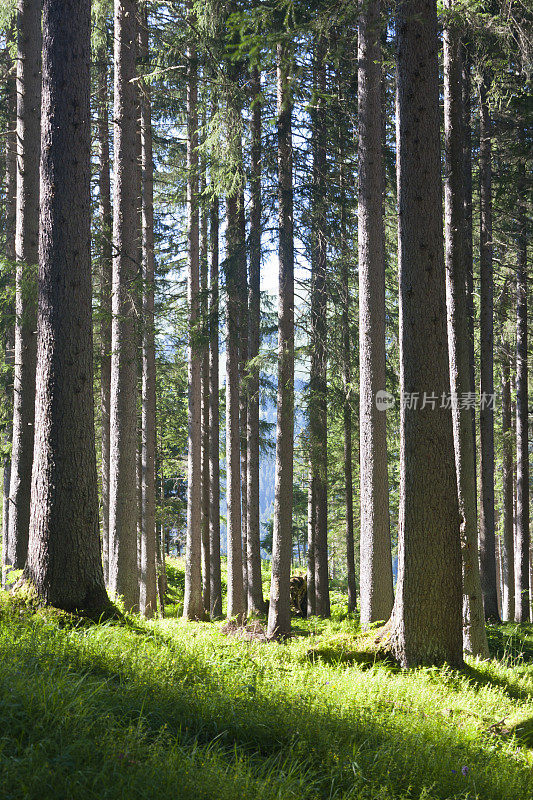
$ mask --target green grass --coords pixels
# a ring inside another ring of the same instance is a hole
[[[356,620],[344,616],[337,602],[333,621],[297,621],[293,638],[284,644],[247,642],[222,634],[222,623],[186,623],[178,619],[144,623],[133,617],[126,624],[76,625],[64,614],[32,611],[8,599],[0,594],[0,797],[42,800],[132,798],[297,799],[405,800],[411,798],[522,800],[533,798],[533,755],[518,736],[533,716],[533,629],[504,626],[489,630],[494,659],[486,663],[471,662],[462,673],[448,669],[422,669],[406,673],[365,653]],[[178,596],[182,570],[174,563],[171,588]],[[518,722],[516,737],[507,731]]]

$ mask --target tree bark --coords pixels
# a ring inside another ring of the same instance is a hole
[[[389,618],[394,601],[389,513],[386,426],[386,411],[377,405],[378,394],[386,390],[385,353],[385,284],[383,198],[383,162],[381,148],[381,92],[380,7],[379,0],[372,0],[363,6],[359,19],[358,60],[359,180],[358,211],[359,278],[360,454],[361,516],[360,549],[360,587],[361,621],[362,625]]]
[[[202,531],[202,593],[204,609],[208,614],[210,610],[210,549],[209,526],[210,496],[209,469],[209,368],[208,269],[208,223],[209,209],[203,204],[201,211],[200,236],[200,282],[201,304],[202,348],[201,397],[202,409],[201,433],[202,513],[201,527]],[[201,183],[200,194],[203,195],[206,183],[205,161],[202,157],[200,169],[200,177]]]
[[[199,234],[198,153],[197,62],[197,55],[194,47],[188,46],[187,51],[187,142],[188,280],[187,288],[189,313],[188,394],[188,478],[187,501],[187,530],[184,609],[183,614],[186,619],[202,619],[204,615],[201,574],[201,375],[202,356],[198,332],[200,319]],[[192,14],[190,4],[187,13]]]
[[[320,36],[315,45],[314,81],[316,97],[312,117],[313,134],[312,241],[311,318],[311,357],[309,391],[309,432],[310,478],[312,485],[312,496],[315,506],[312,516],[314,520],[315,614],[325,617],[330,617],[327,525],[328,521],[327,470],[327,290],[326,282],[327,266],[326,196],[325,189],[327,178],[327,160],[325,118],[326,70],[325,62],[326,54],[324,42]]]
[[[38,261],[39,233],[39,179],[41,88],[41,0],[17,0],[17,134],[16,272],[15,368],[14,379],[13,439],[11,463],[8,565],[16,569],[22,569],[26,561],[29,534],[31,479],[34,450],[35,385],[36,355],[36,311],[34,270]]]
[[[113,233],[111,385],[110,432],[109,586],[114,595],[122,597],[127,610],[137,609],[139,600],[137,545],[138,506],[136,469],[137,449],[137,418],[136,399],[138,366],[136,349],[135,284],[139,270],[138,215],[137,115],[136,84],[137,0],[115,0],[114,13],[114,170]]]
[[[209,474],[210,496],[209,523],[210,571],[210,614],[212,619],[220,618],[222,614],[221,566],[220,551],[220,468],[219,435],[220,418],[219,409],[219,244],[219,197],[214,197],[211,204],[210,217],[210,242],[211,248],[210,271],[209,345]]]
[[[156,545],[156,371],[154,305],[155,283],[153,180],[152,130],[150,86],[146,82],[142,87],[141,102],[142,227],[143,309],[142,362],[142,466],[140,612],[149,619],[155,615],[157,607]],[[144,5],[139,34],[140,56],[147,70],[149,65],[149,38],[147,9]]]
[[[402,0],[399,7],[398,28],[398,164],[400,307],[400,388],[402,396],[401,423],[399,570],[396,595],[391,624],[391,648],[403,667],[447,663],[455,667],[462,665],[462,592],[459,522],[451,411],[440,404],[440,396],[448,397],[450,390],[446,322],[445,279],[442,239],[442,198],[440,164],[437,13],[435,0]],[[422,408],[424,391],[427,398],[436,397],[435,408],[429,402]]]
[[[43,6],[43,80],[40,245],[36,429],[28,561],[24,576],[32,583],[41,601],[67,610],[82,609],[101,613],[108,605],[100,553],[93,397],[92,304],[90,228],[90,0],[45,0]]]
[[[495,622],[499,621],[496,590],[495,524],[494,515],[494,412],[493,405],[494,391],[493,368],[493,275],[492,252],[492,178],[490,116],[487,97],[488,83],[485,77],[480,89],[480,145],[479,160],[480,182],[480,374],[481,381],[480,428],[481,495],[481,507],[479,540],[481,579],[485,620]]]
[[[247,475],[248,471],[247,462],[248,458],[247,449],[248,391],[247,377],[248,355],[248,286],[246,240],[245,202],[244,191],[244,168],[243,170],[243,185],[239,200],[239,223],[238,232],[239,240],[238,247],[240,255],[240,278],[239,282],[240,298],[240,324],[239,361],[240,383],[239,413],[240,417],[241,499],[241,527],[242,549],[243,582],[246,606],[248,586],[247,553],[248,549],[247,528]],[[240,141],[239,163],[242,163],[242,142]]]
[[[263,596],[261,566],[259,480],[259,445],[259,389],[260,371],[256,361],[260,347],[260,286],[261,264],[261,218],[262,210],[261,187],[261,128],[262,116],[260,71],[254,66],[251,75],[252,116],[251,121],[251,177],[250,182],[251,200],[250,229],[249,296],[248,300],[249,318],[249,357],[251,365],[248,370],[247,462],[247,601],[248,613],[257,613],[264,612],[266,607]]]
[[[16,206],[17,152],[16,126],[17,114],[16,76],[15,67],[6,47],[8,76],[6,80],[6,100],[7,126],[5,140],[5,244],[4,253],[7,260],[14,265],[16,257],[15,243],[16,231]],[[1,587],[6,586],[9,545],[9,528],[11,457],[8,450],[3,458],[3,493],[2,516],[2,564]],[[6,388],[5,401],[7,405],[8,422],[4,436],[4,442],[7,447],[11,446],[13,433],[12,424],[13,394],[12,388]],[[5,340],[5,351],[6,363],[12,363],[14,347],[14,329],[10,327]],[[8,46],[12,41],[13,33],[11,29],[8,33]]]
[[[502,544],[503,580],[502,617],[504,621],[514,621],[515,614],[514,540],[513,519],[513,479],[514,475],[513,458],[513,442],[511,424],[511,393],[510,356],[507,343],[504,342],[501,367],[502,373],[502,480],[503,502],[503,540]]]
[[[516,574],[515,621],[521,623],[530,621],[529,554],[530,545],[529,472],[528,436],[528,340],[527,317],[527,229],[525,205],[525,171],[522,163],[520,185],[522,189],[518,211],[517,295],[516,312],[517,325],[516,374],[516,424],[517,470],[516,553],[517,576]]]
[[[292,108],[290,78],[291,55],[288,46],[277,44],[277,106],[279,229],[279,305],[278,328],[278,381],[275,488],[272,565],[272,570],[267,635],[272,638],[281,638],[290,632],[290,576],[292,545],[294,398],[294,251],[293,228],[293,189]]]
[[[452,408],[460,522],[463,586],[463,649],[471,655],[487,658],[489,654],[485,626],[479,569],[477,534],[475,455],[470,404],[464,402],[465,397],[473,397],[475,389],[471,383],[470,364],[470,347],[467,298],[466,222],[465,211],[462,70],[462,50],[459,31],[450,18],[444,32],[444,107],[445,143],[445,249],[448,331],[451,391],[456,400]],[[453,0],[448,0],[448,10],[453,10]]]
[[[112,260],[112,219],[110,173],[108,102],[108,69],[105,37],[100,43],[97,53],[97,130],[99,161],[98,166],[99,209],[100,223],[100,272],[99,276],[100,328],[100,363],[101,441],[102,526],[102,544],[105,581],[109,584],[109,489],[110,467],[110,408],[111,380]],[[105,16],[101,23],[105,24]]]

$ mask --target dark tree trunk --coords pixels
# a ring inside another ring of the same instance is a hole
[[[436,3],[432,0],[402,0],[399,7],[398,31],[398,142],[399,246],[400,318],[401,457],[399,548],[399,570],[395,603],[391,623],[391,643],[393,652],[404,667],[447,663],[453,666],[462,666],[462,594],[460,537],[451,410],[440,407],[440,398],[450,393],[446,320],[445,277],[442,240],[442,192],[440,174],[438,47]],[[429,403],[421,408],[424,391],[427,397],[436,397],[435,408]],[[416,392],[419,400],[415,408]]]
[[[504,621],[514,621],[515,615],[515,590],[514,557],[513,502],[513,442],[511,424],[511,392],[510,355],[507,342],[503,342],[502,368],[502,480],[503,502],[503,530],[502,553],[503,581],[502,616]]]
[[[101,387],[100,391],[101,409],[101,473],[102,495],[102,545],[105,581],[109,583],[109,488],[110,466],[110,412],[111,378],[112,262],[112,220],[110,174],[108,99],[108,75],[107,50],[104,38],[97,51],[97,132],[99,157],[98,176],[100,226],[100,272],[99,276],[100,328],[100,371]]]
[[[17,145],[16,134],[16,117],[17,111],[15,67],[9,54],[9,49],[6,47],[8,76],[6,80],[7,120],[7,126],[5,138],[5,241],[4,256],[13,265],[15,261],[16,211],[16,173],[17,169],[16,152]],[[1,583],[2,587],[6,587],[7,569],[7,558],[9,551],[9,526],[11,459],[9,451],[12,441],[12,425],[13,391],[10,387],[6,388],[5,401],[7,408],[8,422],[4,436],[4,441],[7,451],[3,458],[3,493],[2,516],[2,568]],[[6,364],[12,362],[14,346],[14,329],[10,328],[6,334],[5,345]],[[12,41],[12,31],[8,35],[8,46]],[[10,308],[11,314],[14,309]]]
[[[313,138],[312,239],[311,318],[311,357],[309,391],[309,433],[310,479],[315,508],[312,513],[314,520],[314,544],[316,615],[330,617],[327,525],[328,521],[327,488],[327,290],[326,283],[327,261],[326,198],[327,166],[325,112],[324,108],[326,89],[325,44],[320,37],[315,45],[314,78],[315,82],[316,104],[312,114]]]
[[[220,417],[219,410],[219,245],[219,200],[217,196],[212,200],[210,218],[210,241],[211,249],[210,272],[209,343],[209,473],[210,495],[209,525],[210,569],[210,614],[213,619],[220,618],[222,614],[221,566],[220,551],[220,469],[219,436]]]
[[[36,360],[36,306],[33,288],[35,281],[34,270],[38,261],[39,233],[39,173],[41,93],[41,0],[17,0],[17,134],[16,269],[16,304],[13,433],[10,488],[9,547],[6,563],[16,569],[23,568],[26,560],[28,544],[32,466],[34,453],[35,380]]]
[[[290,632],[290,575],[292,547],[294,399],[294,251],[293,228],[293,194],[292,103],[290,93],[290,69],[291,55],[287,46],[277,44],[277,111],[278,157],[279,225],[279,307],[278,330],[278,377],[276,455],[272,572],[267,636],[279,638]]]
[[[494,622],[499,621],[496,588],[495,530],[494,507],[494,412],[493,403],[494,391],[493,368],[493,275],[492,252],[492,178],[490,116],[487,97],[488,86],[485,78],[480,88],[480,147],[479,160],[480,182],[480,367],[481,386],[480,421],[481,507],[479,539],[481,578],[485,619]]]
[[[385,283],[383,201],[383,162],[381,148],[382,119],[381,109],[380,5],[378,0],[364,4],[359,20],[358,71],[359,172],[358,218],[359,267],[360,461],[361,505],[360,562],[360,588],[361,622],[365,624],[389,618],[394,602],[389,514],[386,424],[386,411],[377,404],[378,394],[386,390],[385,352]]]
[[[445,251],[451,393],[459,400],[453,408],[454,439],[460,521],[463,586],[463,650],[472,655],[486,659],[489,654],[485,626],[479,569],[476,504],[475,445],[472,435],[472,419],[470,407],[462,402],[462,398],[474,392],[470,371],[470,348],[467,301],[467,270],[465,233],[463,109],[462,80],[462,50],[458,28],[450,21],[444,32],[444,110],[445,132]],[[448,10],[453,9],[453,0],[448,0]]]
[[[529,622],[530,616],[529,563],[530,536],[529,527],[530,520],[529,497],[528,414],[528,340],[527,317],[527,227],[525,205],[526,192],[525,188],[524,169],[523,164],[520,184],[522,191],[519,203],[517,281],[517,294],[516,317],[517,321],[516,378],[516,436],[517,458],[516,563],[517,568],[515,606],[515,620],[520,623]]]
[[[242,190],[239,200],[239,226],[238,230],[239,240],[238,247],[240,255],[240,278],[239,282],[240,298],[240,320],[239,327],[240,331],[239,354],[240,392],[239,404],[240,424],[241,493],[241,525],[243,577],[243,581],[246,605],[248,589],[247,551],[248,547],[247,534],[247,458],[248,387],[247,381],[248,347],[248,285],[246,243],[245,200],[244,194]],[[238,162],[242,163],[242,144]],[[243,189],[244,191],[244,173],[243,175]]]
[[[250,182],[251,200],[249,248],[250,248],[249,280],[249,357],[252,365],[248,370],[247,469],[247,604],[249,613],[266,611],[262,588],[260,538],[259,465],[259,368],[254,360],[259,355],[260,341],[260,282],[261,260],[261,86],[259,69],[254,67],[251,76],[252,117],[251,122],[251,178]]]
[[[134,287],[139,267],[138,215],[137,102],[136,96],[137,0],[115,0],[114,13],[114,172],[112,300],[111,393],[110,421],[109,570],[109,586],[114,594],[123,598],[126,609],[135,610],[139,604],[139,590],[137,548],[138,503],[137,482],[137,415],[136,400],[138,365],[137,361]]]
[[[142,358],[142,466],[141,531],[140,596],[140,610],[148,619],[156,614],[157,600],[156,551],[157,546],[156,533],[156,374],[154,308],[155,279],[153,184],[153,174],[151,100],[149,83],[142,85],[141,104],[142,225],[143,313]],[[146,70],[149,66],[149,51],[147,11],[144,5],[140,29],[140,55]]]
[[[197,58],[195,48],[187,47],[187,147],[188,273],[189,338],[188,369],[188,473],[187,528],[184,607],[183,616],[188,619],[202,619],[204,615],[201,575],[201,368],[202,358],[197,328],[200,312],[199,255],[198,156]]]
[[[315,559],[315,542],[316,520],[316,502],[314,478],[311,469],[309,470],[308,501],[307,528],[308,532],[307,537],[307,616],[316,615],[316,583],[315,578],[316,574]]]
[[[100,548],[93,402],[92,299],[90,239],[90,0],[45,0],[43,7],[43,124],[42,135],[40,245],[36,427],[29,547],[25,577],[34,586],[40,601],[68,610],[79,609],[102,612],[109,603],[105,590]]]

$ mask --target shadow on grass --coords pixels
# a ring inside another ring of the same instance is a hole
[[[50,631],[51,623],[29,622],[30,631],[18,620],[19,636],[0,639],[0,683],[3,697],[9,698],[2,711],[1,751],[17,768],[5,774],[16,798],[21,763],[32,754],[42,764],[53,764],[55,794],[43,792],[26,797],[189,797],[185,791],[173,795],[159,773],[171,770],[166,763],[178,744],[182,752],[197,753],[200,747],[222,760],[230,784],[239,785],[238,765],[246,763],[252,784],[246,788],[258,797],[340,798],[419,797],[425,787],[434,798],[465,797],[475,777],[475,790],[480,798],[510,800],[533,795],[533,777],[524,767],[512,766],[504,752],[484,751],[465,734],[440,719],[422,719],[399,710],[336,708],[318,690],[310,695],[300,694],[289,685],[273,684],[265,673],[256,650],[243,646],[237,655],[228,647],[226,657],[213,647],[212,654],[181,651],[177,641],[132,625],[117,631],[115,622],[101,628],[105,641],[91,643],[90,632]],[[371,667],[368,653],[344,652],[345,661],[337,653],[318,648],[314,656],[329,663],[354,664]],[[287,785],[277,794],[260,793],[261,781],[273,766]],[[146,785],[148,794],[126,793],[123,770],[136,774],[138,785]],[[195,797],[240,797],[208,786],[202,791],[200,781]],[[99,793],[104,780],[118,782],[121,793]],[[289,791],[290,779],[305,776],[305,786]],[[64,794],[58,793],[58,775],[63,776]],[[91,783],[91,791],[71,788]],[[114,634],[123,636],[123,643],[113,642]],[[194,769],[210,769],[204,761]],[[69,784],[70,774],[76,776],[76,783]],[[468,776],[460,772],[468,764]]]

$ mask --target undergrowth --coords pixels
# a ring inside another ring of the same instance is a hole
[[[332,621],[295,620],[293,637],[284,644],[244,641],[223,634],[223,623],[188,623],[176,618],[144,623],[136,617],[90,625],[61,614],[29,608],[1,594],[0,603],[0,794],[3,800],[30,798],[37,800],[125,798],[263,799],[444,800],[531,800],[533,796],[533,759],[525,734],[533,717],[533,628],[508,625],[488,629],[493,659],[487,662],[470,661],[465,670],[423,669],[404,672],[390,663],[376,661],[365,645],[356,619],[347,616],[338,602]],[[175,562],[169,576],[178,602],[181,569]]]

